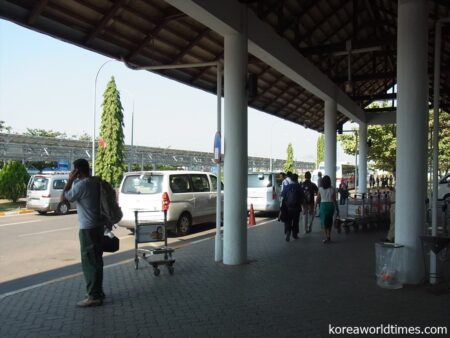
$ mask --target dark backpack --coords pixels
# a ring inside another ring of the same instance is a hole
[[[101,221],[104,222],[106,227],[111,230],[114,224],[116,224],[122,219],[123,215],[122,211],[117,202],[116,197],[116,193],[114,189],[111,184],[104,180],[98,177],[96,177],[99,183],[100,214]]]
[[[314,202],[314,195],[317,188],[314,183],[310,182],[304,182],[303,185],[303,189],[305,201],[306,204],[313,204]]]
[[[287,189],[286,194],[286,206],[290,209],[296,209],[301,207],[301,193],[299,188],[300,188],[299,184],[290,184],[284,189]]]

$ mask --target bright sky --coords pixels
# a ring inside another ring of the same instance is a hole
[[[37,128],[64,132],[69,136],[93,133],[94,87],[96,74],[101,65],[109,59],[101,55],[24,28],[0,19],[0,118],[17,133],[22,133],[28,128]],[[110,78],[114,75],[121,97],[125,119],[125,140],[128,145],[131,141],[131,118],[134,100],[134,145],[213,152],[214,135],[216,130],[216,96],[145,71],[134,71],[127,68],[120,62],[114,61],[105,65],[99,74],[97,85],[97,135],[100,122],[102,95]],[[288,143],[292,143],[296,160],[315,161],[316,155],[316,141],[320,133],[249,108],[248,113],[249,125],[248,140],[250,156],[274,157],[284,159]],[[344,155],[338,144],[338,161],[353,161],[353,156]]]

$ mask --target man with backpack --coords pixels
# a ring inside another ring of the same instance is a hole
[[[302,184],[302,188],[304,196],[303,209],[303,213],[304,225],[305,233],[310,233],[312,228],[312,224],[314,219],[314,209],[315,197],[318,192],[318,186],[311,181],[311,174],[308,170],[305,174],[305,180]]]
[[[80,227],[79,234],[81,257],[82,269],[86,283],[87,294],[87,298],[77,303],[78,307],[89,307],[102,305],[105,296],[103,292],[103,259],[102,240],[104,233],[104,221],[102,220],[100,202],[100,189],[98,180],[91,176],[88,162],[84,159],[78,159],[72,163],[74,168],[70,175],[61,198],[73,202],[77,202],[77,207],[78,219]]]
[[[299,227],[299,219],[301,210],[301,206],[303,202],[303,191],[298,181],[298,174],[292,174],[291,179],[293,183],[286,185],[282,192],[282,208],[285,208],[286,213],[285,228],[286,241],[290,241],[291,232],[294,239],[298,239]]]

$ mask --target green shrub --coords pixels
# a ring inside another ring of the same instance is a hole
[[[27,181],[28,183],[29,176],[25,167],[21,162],[17,161],[8,161],[5,165],[0,171],[0,195],[7,199],[17,202],[20,197],[25,195],[26,191]]]

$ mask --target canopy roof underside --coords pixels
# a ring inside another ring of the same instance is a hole
[[[118,60],[123,59],[136,66],[147,66],[224,61],[223,37],[161,0],[63,0],[3,0],[0,4],[0,17],[18,24]],[[363,109],[374,100],[384,100],[392,106],[396,95],[387,92],[396,82],[397,0],[240,0],[263,21],[270,25],[277,34],[287,41],[351,97]],[[248,61],[248,72],[257,75],[257,95],[249,99],[249,106],[262,111],[318,131],[323,131],[324,111],[323,101],[306,90],[262,61],[249,54]],[[167,77],[212,93],[216,92],[216,67],[153,71]],[[434,28],[437,19],[450,16],[450,0],[429,0],[429,76],[430,102],[432,98],[434,47]],[[450,29],[444,26],[443,34],[441,66],[441,108],[450,112]],[[338,122],[348,121],[347,117],[339,112]],[[348,48],[351,43],[350,72],[348,65]],[[367,114],[378,114],[379,110],[364,109]],[[345,89],[350,75],[351,90]],[[382,111],[394,111],[395,107],[387,107]]]

